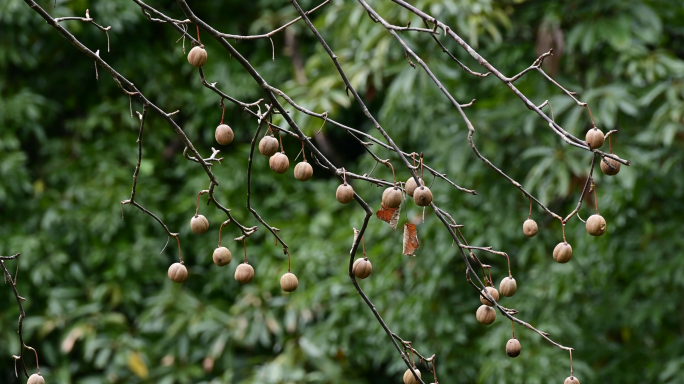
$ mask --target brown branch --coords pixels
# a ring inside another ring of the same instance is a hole
[[[526,107],[532,110],[549,123],[550,127],[568,143],[576,147],[589,151],[594,152],[613,159],[625,165],[630,165],[630,161],[598,150],[589,148],[586,142],[577,138],[566,131],[543,112],[512,84],[511,78],[506,77],[482,57],[448,26],[403,0],[391,0],[395,3],[424,19],[432,20],[465,50],[479,63],[503,82],[522,100]],[[549,77],[545,76],[553,83],[560,87],[560,85]],[[567,94],[573,94],[565,90]]]
[[[580,208],[582,205],[584,197],[587,192],[589,186],[593,180],[593,174],[595,163],[597,157],[596,153],[592,158],[591,166],[590,167],[590,171],[584,186],[581,194],[580,195],[578,203],[575,209],[563,219],[563,223],[566,223],[573,216],[578,213]]]
[[[16,281],[13,279],[4,262],[7,261],[16,259],[18,263],[20,252],[12,256],[0,256],[0,265],[3,269],[5,281],[10,283],[10,286],[14,294],[20,314],[18,320],[18,333],[20,344],[20,352],[19,356],[14,356],[15,362],[15,376],[16,374],[16,364],[17,360],[21,360],[23,372],[26,377],[29,377],[26,367],[25,360],[23,354],[24,348],[34,352],[36,359],[37,373],[40,374],[40,369],[37,350],[25,344],[22,331],[23,321],[26,315],[21,301],[25,300],[18,292],[16,286]]]
[[[111,26],[105,27],[98,24],[91,18],[89,14],[89,10],[87,8],[85,17],[68,17],[56,18],[53,20],[57,23],[62,21],[77,20],[91,23],[98,28],[106,33],[108,46],[107,52],[111,51],[110,50],[110,41],[109,37],[108,32],[112,27]]]
[[[521,184],[513,179],[494,165],[478,151],[472,139],[475,130],[473,125],[465,114],[462,107],[440,82],[427,65],[393,30],[388,30],[391,35],[401,44],[405,51],[409,53],[423,68],[428,75],[437,86],[453,104],[465,122],[469,130],[468,139],[472,149],[480,159],[508,180],[519,189],[527,196],[532,199],[550,215],[561,220],[563,219],[545,206],[537,199],[524,189]],[[375,17],[386,27],[388,24],[363,0],[358,0],[361,5],[371,14]],[[539,61],[545,56],[543,55],[536,61]]]
[[[295,19],[276,29],[272,31],[265,34],[255,35],[245,35],[247,36],[240,35],[236,35],[223,33],[219,33],[219,37],[220,36],[227,39],[242,40],[251,40],[269,38],[278,33],[284,30],[291,25],[302,19],[301,15]],[[312,9],[306,12],[305,14],[308,15],[314,12],[324,6],[328,4],[331,0],[325,0],[324,2]]]

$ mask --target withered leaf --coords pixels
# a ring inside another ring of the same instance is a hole
[[[400,212],[400,208],[389,208],[385,206],[385,205],[381,203],[381,209],[376,212],[376,215],[379,219],[389,223],[392,228],[396,230],[399,218]]]
[[[403,251],[403,255],[408,255],[415,256],[413,253],[417,250],[419,246],[419,242],[417,237],[417,233],[416,226],[411,223],[406,223],[404,226]]]
[[[400,217],[401,207],[400,205],[394,212],[391,218],[389,223],[392,229],[395,230],[397,229],[398,222]]]

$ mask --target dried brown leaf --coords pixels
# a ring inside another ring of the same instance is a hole
[[[394,212],[391,218],[389,223],[392,229],[395,230],[397,229],[398,223],[400,216],[401,210],[401,206],[399,206]]]
[[[413,253],[417,250],[419,246],[419,242],[417,237],[417,233],[416,226],[411,223],[406,223],[404,226],[403,251],[403,255],[408,255],[415,256]]]
[[[394,217],[395,213],[399,211],[399,208],[389,208],[387,207],[383,204],[381,204],[382,208],[376,212],[376,216],[381,220],[386,222],[392,225],[392,221]],[[395,228],[396,230],[396,223],[392,226],[394,230]],[[398,221],[398,212],[397,214],[397,223]]]

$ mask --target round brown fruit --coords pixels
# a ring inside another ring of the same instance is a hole
[[[496,317],[496,311],[492,307],[485,305],[481,305],[478,309],[476,313],[476,318],[479,323],[486,325],[490,325],[495,321]]]
[[[205,233],[208,229],[209,227],[209,223],[205,216],[201,215],[197,215],[192,218],[190,223],[192,232],[193,232],[197,234],[201,234]]]
[[[349,184],[345,183],[339,186],[338,187],[336,193],[336,197],[338,201],[339,202],[343,204],[347,204],[353,200],[354,198],[354,193],[353,189]]]
[[[230,263],[232,259],[232,255],[230,251],[225,247],[217,247],[213,253],[213,262],[218,266],[224,266]]]
[[[403,379],[404,384],[418,384],[419,382],[415,377],[409,368],[404,372]],[[421,375],[420,371],[416,368],[414,368],[415,373],[420,377],[421,377]]]
[[[281,287],[283,291],[288,292],[292,292],[296,290],[298,286],[298,280],[296,276],[292,273],[288,272],[281,277],[280,282]]]
[[[580,384],[580,382],[576,377],[572,376],[569,377],[564,380],[564,384]]]
[[[28,379],[27,384],[45,384],[45,381],[41,374],[32,374]]]
[[[518,356],[520,356],[519,355],[521,351],[521,345],[520,343],[517,339],[513,338],[506,343],[506,354],[510,357],[514,358]]]
[[[275,154],[278,150],[279,145],[278,141],[273,135],[268,135],[263,137],[260,141],[258,148],[261,154],[269,157]]]
[[[408,195],[412,197],[413,197],[415,189],[416,189],[418,185],[413,177],[410,177],[405,184],[405,190]],[[421,186],[425,185],[424,181],[420,178],[419,178]]]
[[[228,125],[224,124],[220,124],[215,131],[215,138],[218,143],[222,145],[227,145],[232,142],[234,138],[234,134],[232,129]]]
[[[495,301],[499,302],[499,292],[494,288],[489,286],[485,288],[488,293],[493,297]],[[481,295],[480,296],[480,300],[482,304],[489,306],[493,306],[494,304]]]
[[[561,242],[554,248],[553,255],[554,260],[560,263],[567,263],[572,257],[572,248],[569,244],[565,242]]]
[[[295,178],[300,181],[305,181],[309,180],[312,176],[313,174],[313,170],[311,165],[307,162],[300,162],[295,166],[294,173]]]
[[[242,284],[247,284],[253,279],[254,275],[254,270],[252,266],[245,262],[237,266],[234,277],[236,281]]]
[[[616,160],[612,159],[613,158],[604,157],[600,163],[600,167],[604,174],[611,176],[618,174],[620,170],[621,163]]]
[[[528,219],[524,222],[523,227],[523,231],[526,237],[531,237],[535,236],[538,232],[538,227],[537,223],[533,220],[532,219]]]
[[[419,186],[414,192],[413,198],[416,205],[424,207],[429,206],[432,201],[433,196],[429,188],[425,186]]]
[[[591,149],[596,149],[601,147],[604,143],[604,136],[601,130],[597,128],[592,128],[586,133],[585,140]]]
[[[517,289],[517,284],[515,279],[511,277],[506,277],[501,281],[499,289],[500,294],[506,297],[510,297],[514,295],[516,293]]]
[[[372,263],[365,258],[358,258],[354,263],[352,267],[352,271],[354,275],[358,278],[363,279],[367,278],[372,272]]]
[[[195,46],[190,51],[187,58],[189,63],[196,67],[202,67],[206,63],[208,56],[207,52],[204,48],[199,46]]]
[[[586,222],[586,229],[589,234],[593,236],[600,236],[604,234],[606,230],[606,223],[605,219],[601,216],[596,214],[589,217]]]
[[[286,155],[281,152],[279,152],[270,157],[269,161],[269,165],[272,170],[278,174],[282,174],[286,172],[289,167],[289,160]]]
[[[383,192],[382,197],[382,203],[388,208],[397,208],[400,206],[402,199],[402,195],[401,190],[395,187],[389,187]]]
[[[173,281],[177,283],[182,283],[186,281],[188,276],[188,272],[186,268],[183,264],[177,262],[171,265],[168,270],[168,277]]]

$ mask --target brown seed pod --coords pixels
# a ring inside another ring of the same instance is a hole
[[[186,281],[188,276],[188,272],[186,268],[183,264],[176,262],[171,265],[168,270],[168,277],[173,281],[177,283],[182,283]]]
[[[311,178],[313,174],[313,170],[311,165],[308,162],[304,161],[300,162],[295,166],[294,173],[295,178],[300,181],[306,181]]]
[[[230,251],[225,247],[217,247],[213,253],[213,262],[218,266],[224,266],[230,263],[232,259],[232,255]]]
[[[572,257],[572,248],[569,243],[561,242],[555,248],[553,252],[553,259],[559,263],[567,263]]]
[[[597,128],[592,128],[586,133],[585,140],[591,149],[596,149],[601,147],[604,143],[604,135],[602,131]]]
[[[490,325],[495,321],[496,317],[496,311],[492,307],[485,305],[481,305],[478,309],[476,313],[476,318],[479,323],[486,325]]]
[[[572,376],[569,377],[564,380],[564,384],[580,384],[580,382],[576,377]]]
[[[518,356],[519,356],[521,349],[521,345],[520,343],[517,339],[513,338],[508,340],[506,344],[506,354],[510,357],[514,358]]]
[[[409,368],[404,372],[403,379],[404,384],[418,384],[419,382],[415,377]],[[414,370],[418,376],[422,378],[420,371],[416,368],[414,366]]]
[[[237,266],[234,277],[236,281],[242,284],[247,284],[253,279],[254,275],[254,270],[252,266],[245,262]]]
[[[616,160],[612,159],[613,158],[604,157],[600,163],[600,167],[604,174],[611,176],[616,175],[620,170],[621,163]]]
[[[485,288],[488,293],[493,297],[495,301],[499,302],[499,292],[494,288],[489,286]],[[480,295],[480,300],[482,304],[489,306],[495,305],[488,300]]]
[[[192,231],[197,234],[201,234],[205,233],[208,229],[209,227],[209,223],[205,216],[201,215],[197,215],[192,218],[190,223]]]
[[[266,156],[273,156],[278,150],[279,145],[278,141],[273,135],[268,135],[263,137],[260,141],[258,148],[260,153]]]
[[[298,286],[298,280],[296,276],[292,273],[288,272],[281,277],[280,282],[281,287],[283,291],[288,292],[292,292],[296,290]]]
[[[414,192],[418,185],[413,177],[410,177],[405,184],[405,190],[408,195],[412,197],[414,196]],[[420,178],[419,178],[421,186],[425,185],[424,181]]]
[[[526,237],[531,237],[535,236],[538,232],[538,227],[537,222],[531,219],[528,219],[524,222],[523,227],[523,231]]]
[[[354,263],[352,267],[352,271],[354,275],[358,278],[363,279],[367,278],[372,272],[372,263],[365,258],[358,258]]]
[[[224,124],[220,124],[215,131],[215,138],[218,143],[222,145],[227,145],[232,142],[234,138],[234,134],[232,129],[228,125]]]
[[[501,294],[502,295],[506,297],[510,297],[514,295],[516,293],[517,289],[517,284],[515,279],[511,277],[506,277],[501,281],[500,285],[499,290]]]
[[[32,374],[28,379],[27,384],[45,384],[45,381],[41,374]]]
[[[345,183],[339,186],[338,187],[336,193],[336,197],[339,203],[346,204],[350,202],[354,199],[354,193],[353,189],[349,184]]]
[[[269,165],[272,170],[278,174],[282,174],[286,172],[289,167],[289,159],[283,152],[279,152],[270,157],[269,161]]]
[[[27,384],[45,384],[45,381],[41,374],[32,374],[28,379]]]
[[[589,234],[593,236],[600,236],[604,234],[606,230],[606,223],[605,219],[601,216],[596,214],[589,217],[586,222],[586,229]]]
[[[208,56],[207,52],[204,48],[199,46],[195,46],[190,51],[187,58],[189,63],[196,67],[202,67],[206,63]]]
[[[402,195],[401,190],[395,187],[389,187],[383,192],[382,197],[382,203],[388,208],[397,208],[400,206],[402,199]]]
[[[433,196],[429,188],[425,186],[421,186],[416,188],[413,195],[414,201],[416,205],[424,207],[429,206],[432,201]]]

